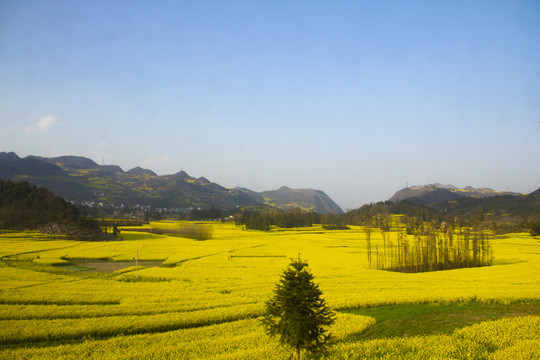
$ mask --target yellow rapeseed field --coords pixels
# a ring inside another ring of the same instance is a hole
[[[333,341],[329,356],[342,359],[397,358],[511,359],[540,357],[540,314],[507,313],[497,320],[479,318],[448,333],[360,339],[361,334],[378,322],[376,318],[362,314],[362,309],[391,305],[469,302],[492,304],[540,303],[540,240],[527,234],[510,234],[490,239],[494,255],[493,266],[411,274],[370,269],[367,258],[365,230],[360,227],[331,231],[318,226],[294,229],[273,229],[269,232],[245,231],[231,223],[205,223],[213,228],[213,238],[205,241],[141,232],[121,231],[122,241],[100,242],[84,242],[32,233],[0,233],[0,358],[109,358],[114,359],[159,358],[212,359],[287,359],[290,353],[265,335],[258,319],[282,271],[293,258],[300,256],[308,262],[329,306],[339,313],[337,320],[331,329]],[[383,234],[374,228],[371,233],[372,246],[382,244]],[[145,227],[175,227],[179,224],[162,222]],[[107,272],[112,261],[124,269]],[[386,240],[397,238],[396,231],[385,234]],[[90,271],[88,267],[96,267],[99,271]],[[356,308],[353,314],[344,311]]]

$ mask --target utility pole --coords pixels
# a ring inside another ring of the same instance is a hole
[[[137,249],[136,264],[136,276],[138,279],[138,258],[139,252]]]

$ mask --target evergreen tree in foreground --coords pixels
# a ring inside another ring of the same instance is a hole
[[[296,352],[297,359],[300,359],[300,354],[303,349],[314,355],[319,355],[327,351],[327,341],[329,337],[325,328],[332,324],[335,319],[333,311],[328,308],[325,302],[321,297],[322,293],[317,284],[313,282],[314,277],[309,270],[307,263],[298,258],[292,261],[282,275],[274,291],[274,296],[266,302],[266,310],[262,321],[269,336],[279,336],[280,343],[293,348]]]

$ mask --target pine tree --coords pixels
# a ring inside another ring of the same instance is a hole
[[[307,262],[302,261],[299,256],[298,260],[293,260],[285,270],[276,286],[273,297],[266,302],[266,310],[262,321],[269,336],[278,336],[281,344],[293,348],[296,352],[296,357],[300,360],[300,352],[304,350],[314,355],[319,355],[327,351],[327,342],[329,335],[325,329],[333,323],[335,319],[333,311],[328,308],[325,302],[321,297],[322,293],[317,284],[313,282],[314,277],[309,270]]]

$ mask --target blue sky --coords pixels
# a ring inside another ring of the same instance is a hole
[[[405,185],[439,183],[528,192],[540,187],[540,3],[536,1],[154,1],[0,1],[0,151],[14,151],[20,155],[79,155],[127,169],[140,165],[165,175],[184,170],[194,177],[202,176],[227,187],[243,186],[260,192],[284,185],[295,188],[323,189],[344,209],[386,199]]]

